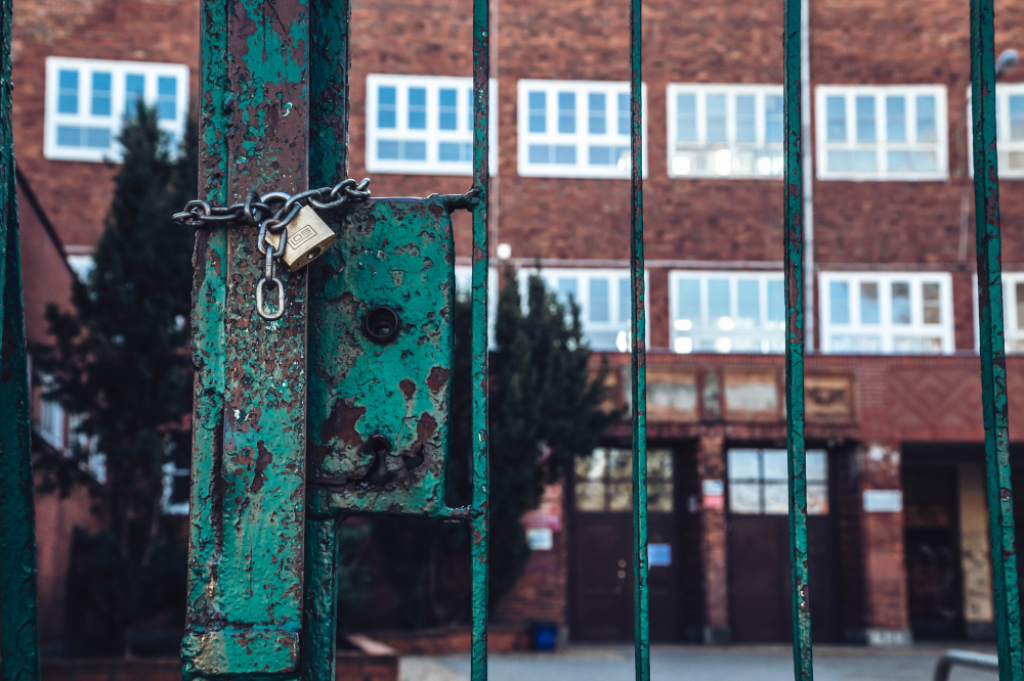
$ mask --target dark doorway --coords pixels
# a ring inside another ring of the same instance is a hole
[[[905,466],[903,471],[905,538],[910,625],[915,638],[948,638],[961,636],[963,627],[963,606],[961,580],[956,469],[951,466],[931,467]]]
[[[591,457],[578,460],[572,485],[573,523],[570,548],[571,564],[570,624],[573,639],[581,641],[625,641],[633,639],[632,488],[631,450],[599,447]],[[651,449],[648,453],[649,573],[651,641],[676,641],[680,633],[677,587],[679,553],[675,540],[673,452],[666,449]]]
[[[792,631],[788,512],[788,487],[787,456],[784,449],[729,449],[727,459],[729,484],[728,499],[730,618],[733,639],[737,642],[787,642],[792,640]],[[808,451],[808,531],[812,635],[814,640],[824,642],[840,640],[841,628],[836,590],[834,557],[836,553],[829,502],[828,454],[821,450]]]

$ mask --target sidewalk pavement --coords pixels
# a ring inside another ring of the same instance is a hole
[[[651,649],[652,681],[793,681],[792,650],[788,645],[711,647],[691,645],[653,645]],[[489,664],[488,681],[631,681],[634,677],[633,651],[629,645],[610,644],[606,645],[574,645],[556,653],[527,653],[491,654]],[[931,645],[889,649],[822,645],[814,648],[814,681],[931,681],[936,662],[947,647]],[[433,657],[406,657],[401,660],[400,681],[467,681],[471,664],[467,654]],[[996,681],[997,673],[955,667],[949,681]],[[951,648],[968,649],[995,653],[994,648],[950,644]]]

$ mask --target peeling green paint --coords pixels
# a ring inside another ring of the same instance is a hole
[[[977,260],[978,264],[979,332],[990,535],[1000,681],[1021,681],[1024,677],[1013,504],[1008,446],[1008,418],[1001,269],[1001,237],[997,153],[993,0],[970,0],[973,139]]]

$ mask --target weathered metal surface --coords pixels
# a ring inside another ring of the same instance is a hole
[[[784,0],[784,116],[785,137],[784,160],[784,262],[786,298],[785,374],[789,494],[789,525],[794,671],[795,681],[810,681],[813,677],[811,639],[807,526],[804,367],[805,318],[804,313],[804,280],[802,191],[803,187],[801,108],[801,4],[799,0]]]
[[[305,488],[306,314],[306,274],[281,272],[287,306],[280,321],[265,322],[254,312],[255,285],[262,275],[263,259],[256,250],[256,228],[233,226],[197,234],[193,321],[193,349],[196,366],[196,393],[187,628],[182,650],[186,677],[231,674],[296,674],[298,670],[302,601]],[[308,14],[305,0],[207,0],[203,5],[203,52],[200,186],[206,198],[225,203],[242,200],[248,190],[297,192],[306,188]]]
[[[473,484],[470,525],[471,538],[472,592],[471,681],[487,681],[487,631],[488,619],[489,485],[488,358],[489,198],[489,71],[489,0],[473,0],[473,77],[474,91],[473,192],[476,201],[472,206],[473,233],[471,379],[472,405],[472,462]]]
[[[0,158],[0,322],[0,455],[0,653],[3,681],[37,681],[40,677],[34,511],[29,412],[29,397],[16,190],[15,167],[11,114],[11,36],[12,0],[3,0],[0,4]]]
[[[446,459],[449,447],[449,418],[453,344],[452,319],[454,300],[454,246],[449,212],[440,196],[426,199],[373,199],[341,208],[338,216],[325,215],[340,237],[334,248],[320,259],[311,275],[310,321],[315,332],[310,335],[309,450],[308,472],[310,512],[316,517],[358,513],[443,517],[449,514],[445,500]]]
[[[311,186],[330,186],[339,178],[348,178],[348,134],[350,47],[350,23],[351,7],[348,0],[310,0],[310,72],[309,173]],[[303,620],[302,676],[304,681],[335,681],[338,588],[337,577],[338,552],[337,537],[338,519],[308,517],[306,525],[305,580],[305,596]],[[319,265],[314,262],[311,277]]]
[[[996,134],[994,32],[992,0],[971,0],[971,61],[975,208],[979,301],[979,332],[990,534],[1000,680],[1004,681],[1024,679],[1013,507],[1008,444],[1008,428],[1002,285],[1001,280],[1001,246]]]
[[[650,681],[649,637],[648,542],[647,494],[646,361],[646,342],[642,167],[642,31],[641,0],[630,0],[630,49],[631,67],[630,90],[631,114],[631,242],[632,362],[632,401],[633,540],[635,673],[637,681]]]

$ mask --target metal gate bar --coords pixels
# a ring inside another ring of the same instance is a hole
[[[794,671],[795,681],[809,681],[813,678],[809,597],[806,480],[806,457],[804,423],[804,357],[805,337],[803,187],[803,170],[801,100],[801,0],[784,0],[784,177],[784,268],[786,299],[785,373],[789,491],[789,532]]]
[[[1011,474],[1008,446],[1008,417],[1001,266],[1001,243],[998,188],[993,0],[970,0],[972,102],[976,240],[978,264],[979,332],[989,520],[1000,681],[1024,680],[1022,653]]]
[[[0,654],[3,681],[37,681],[40,675],[35,532],[31,454],[28,375],[22,286],[11,109],[12,82],[11,57],[12,0],[1,0],[0,5],[0,154],[0,321],[0,488]]]
[[[631,295],[632,396],[633,540],[635,674],[637,681],[650,681],[649,634],[647,473],[646,384],[646,337],[642,173],[642,0],[630,0],[630,47],[631,67],[630,90],[631,130]]]

